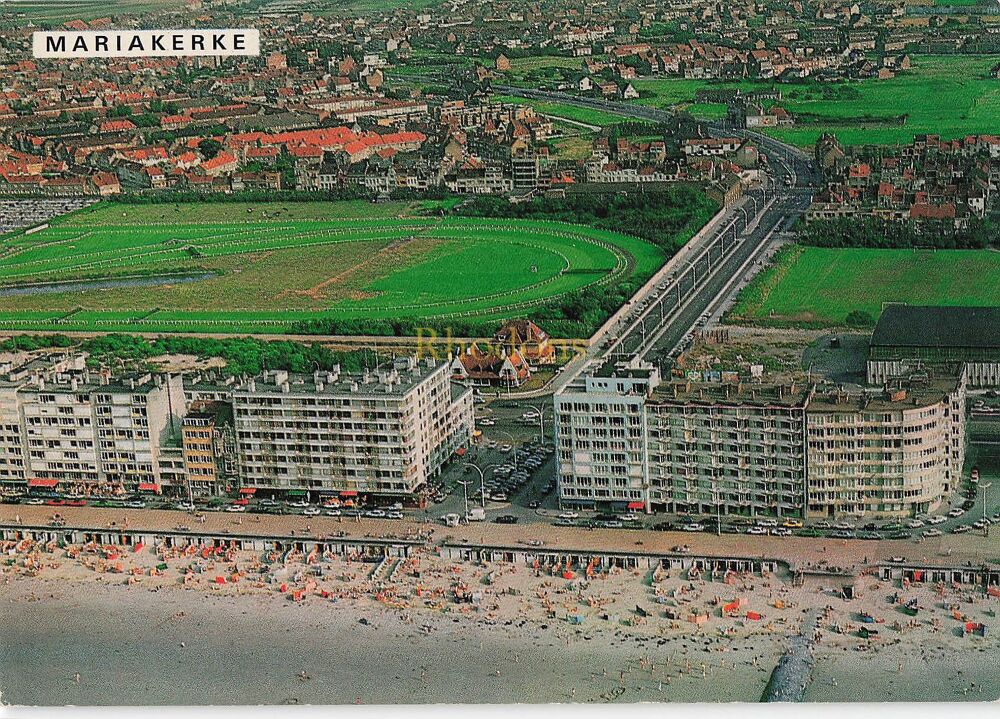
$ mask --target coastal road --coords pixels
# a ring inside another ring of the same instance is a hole
[[[630,300],[628,315],[610,327],[597,346],[588,349],[587,356],[573,363],[546,389],[554,393],[563,389],[587,371],[611,372],[616,364],[637,358],[668,366],[679,347],[729,293],[734,291],[765,256],[776,236],[789,230],[809,205],[813,187],[818,179],[808,155],[801,150],[764,135],[726,127],[718,123],[702,124],[707,135],[751,137],[761,150],[765,171],[758,186],[750,189],[741,201],[725,209],[713,229],[691,243],[667,263],[672,270],[665,280],[642,289]],[[634,104],[574,96],[563,93],[496,85],[496,91],[516,96],[617,113],[624,116],[665,123],[674,117],[671,112]]]
[[[843,567],[857,567],[897,556],[916,562],[957,566],[969,561],[974,565],[995,561],[996,542],[978,535],[948,535],[919,543],[905,540],[870,541],[739,535],[620,529],[590,529],[554,526],[540,523],[507,525],[484,522],[446,528],[428,514],[427,521],[312,517],[296,515],[235,515],[223,512],[204,512],[205,522],[199,522],[186,512],[171,510],[142,510],[33,506],[0,504],[0,530],[15,532],[27,527],[48,528],[54,511],[65,519],[65,528],[118,532],[123,530],[196,537],[231,538],[269,537],[292,542],[338,535],[386,541],[405,540],[436,546],[442,543],[518,547],[532,542],[552,550],[670,554],[677,545],[687,545],[691,553],[713,556],[768,557],[788,562],[793,567],[819,563]],[[60,529],[50,527],[54,537]]]

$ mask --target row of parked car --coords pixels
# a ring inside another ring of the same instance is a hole
[[[248,511],[272,514],[299,514],[307,517],[324,516],[337,517],[344,516],[353,518],[358,517],[364,517],[386,519],[403,519],[402,503],[397,503],[385,508],[361,508],[342,506],[338,503],[326,503],[322,505],[316,505],[304,500],[298,500],[283,502],[272,499],[261,499],[252,505],[246,500],[238,500],[222,508],[216,507],[230,513],[242,513]],[[187,504],[178,504],[177,509],[188,509]]]
[[[23,496],[21,497],[5,497],[5,502],[18,503],[30,506],[77,507],[88,506],[118,508],[143,509],[148,506],[147,500],[140,498],[116,499],[96,499],[92,500],[76,497],[51,497]]]
[[[555,449],[550,446],[530,445],[513,450],[508,461],[494,468],[491,476],[484,480],[484,484],[487,498],[493,501],[505,502],[528,482],[530,476],[542,466]],[[481,488],[476,488],[471,495],[474,498],[480,498]],[[472,468],[467,468],[472,472]]]

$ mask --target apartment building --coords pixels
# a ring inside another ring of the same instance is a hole
[[[161,484],[160,459],[163,448],[180,440],[180,420],[184,407],[181,377],[136,373],[113,378],[107,373],[94,373],[86,368],[84,355],[62,358],[42,358],[29,362],[6,374],[0,384],[0,481],[20,483],[42,488],[62,488],[107,485],[129,491],[143,490],[158,491]]]
[[[772,385],[768,386],[672,382],[654,390],[647,405],[651,464],[651,503],[654,509],[695,514],[802,515],[805,501],[805,409],[813,390],[804,384]]]
[[[965,372],[957,378],[916,379],[881,388],[831,392],[803,382],[765,383],[662,381],[654,368],[642,365],[615,369],[601,376],[583,377],[554,397],[559,495],[562,505],[585,508],[639,509],[705,515],[833,516],[864,513],[907,516],[934,510],[959,485],[965,454]]]
[[[216,416],[209,412],[190,412],[184,418],[182,424],[182,451],[184,474],[193,487],[197,485],[199,493],[210,492],[215,488],[219,474],[216,463],[217,457],[221,452],[216,452]]]
[[[652,391],[660,382],[659,372],[653,367],[638,367],[606,376],[584,376],[582,386],[556,393],[554,399],[557,475],[561,502],[569,506],[588,508],[604,505],[618,505],[650,510],[650,464],[646,405]]]
[[[808,442],[808,481],[809,515],[820,516],[867,513],[906,516],[934,511],[948,494],[958,488],[965,459],[965,402],[966,374],[964,369],[958,378],[919,381],[859,395],[850,395],[841,391],[817,394],[807,412]]]
[[[754,387],[663,382],[654,368],[636,367],[605,377],[585,377],[583,387],[556,395],[555,402],[560,497],[564,504],[577,506],[624,505],[654,511],[756,515],[777,512],[800,516],[804,510],[805,462],[805,407],[811,391],[802,386]]]
[[[358,374],[345,374],[337,370],[299,377],[282,371],[272,371],[234,387],[232,397],[238,468],[243,487],[308,494],[314,498],[322,494],[365,494],[412,498],[458,449],[470,442],[474,420],[472,390],[451,384],[448,364],[402,357],[389,366]]]

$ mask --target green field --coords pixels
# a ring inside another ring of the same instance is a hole
[[[183,0],[7,0],[0,4],[0,15],[23,15],[25,19],[37,22],[62,22],[76,19],[89,20],[121,14],[139,15],[179,9],[183,7]]]
[[[510,59],[512,74],[520,74],[542,69],[553,68],[575,70],[581,70],[584,61],[578,57],[554,56],[544,56],[529,56]]]
[[[916,134],[932,133],[951,138],[978,133],[997,133],[1000,114],[1000,81],[988,77],[989,70],[1000,61],[1000,56],[949,56],[913,55],[913,68],[889,80],[871,80],[824,83],[812,81],[796,84],[778,84],[757,81],[717,82],[668,78],[639,80],[633,83],[643,96],[637,102],[658,107],[686,108],[697,117],[716,119],[725,115],[725,105],[716,103],[693,104],[698,88],[739,88],[749,91],[777,87],[784,94],[780,104],[796,116],[796,127],[768,130],[776,137],[801,146],[813,145],[821,133],[833,132],[846,144],[890,144],[909,143]]]
[[[528,105],[535,109],[537,113],[598,127],[605,127],[625,122],[638,123],[643,122],[620,114],[554,102],[535,100],[512,96],[498,95],[493,99],[500,102]]]
[[[0,329],[281,332],[305,320],[410,320],[462,318],[499,319],[527,314],[534,307],[593,285],[648,277],[665,261],[663,251],[646,241],[611,232],[562,222],[426,216],[420,213],[443,203],[367,203],[361,201],[334,203],[142,205],[106,203],[65,217],[38,233],[12,235],[0,240]],[[89,284],[38,293],[64,281]],[[155,280],[156,286],[121,285]]]
[[[976,306],[1000,305],[1000,253],[987,250],[916,250],[900,249],[824,248],[793,246],[782,251],[776,263],[756,278],[741,294],[730,316],[736,321],[777,325],[831,326],[845,324],[850,312],[863,312],[876,321],[885,302],[905,302],[911,304]]]

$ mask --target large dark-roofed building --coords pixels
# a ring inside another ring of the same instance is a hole
[[[970,386],[1000,386],[1000,307],[961,307],[890,305],[884,309],[871,339],[867,368],[868,382],[882,383],[890,379],[945,369],[952,371],[965,364]]]

